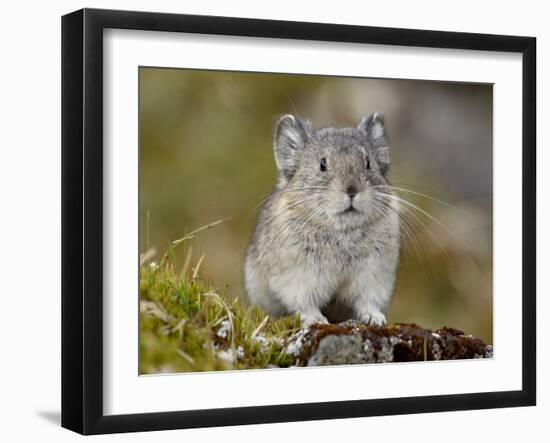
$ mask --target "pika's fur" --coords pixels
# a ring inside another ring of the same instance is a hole
[[[299,313],[304,325],[354,318],[369,324],[382,325],[394,290],[400,250],[399,208],[395,199],[388,197],[391,193],[386,176],[389,168],[389,149],[383,117],[378,113],[362,119],[357,128],[326,128],[315,131],[308,122],[291,115],[281,116],[274,130],[274,151],[278,174],[278,179],[274,190],[262,207],[247,254],[245,266],[245,282],[250,301],[276,316]]]

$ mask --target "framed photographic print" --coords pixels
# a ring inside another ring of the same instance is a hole
[[[535,77],[536,42],[534,38],[235,18],[83,9],[62,17],[62,242],[62,426],[84,434],[92,434],[535,405],[536,398],[536,350]]]

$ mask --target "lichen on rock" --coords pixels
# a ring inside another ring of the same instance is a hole
[[[319,366],[351,364],[446,360],[482,358],[493,358],[493,348],[477,338],[467,335],[462,331],[452,328],[442,328],[435,331],[422,328],[414,324],[394,324],[381,327],[368,325],[354,321],[347,321],[342,323],[325,325],[318,324],[301,330],[287,340],[286,352],[297,358],[297,366]]]

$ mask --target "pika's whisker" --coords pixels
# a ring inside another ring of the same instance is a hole
[[[288,229],[293,224],[288,220],[284,220],[282,224],[278,228],[277,232],[272,234],[271,238],[267,246],[264,250],[262,257],[268,252],[275,246],[276,242],[283,244],[293,232],[302,230],[313,218],[319,215],[323,210],[319,207],[315,207],[311,212],[300,224],[297,228],[292,230],[292,232]]]
[[[449,264],[451,262],[450,258],[446,250],[437,237],[422,220],[420,217],[409,208],[401,206],[399,208],[400,215],[402,216],[402,219],[405,219],[405,215],[409,214],[412,216],[412,220],[407,220],[412,229],[415,233],[419,230],[417,227],[412,225],[413,222],[420,226],[421,230],[425,231],[432,240],[439,248],[443,254],[446,260]],[[417,241],[419,245],[423,244],[418,239],[418,235],[416,235]]]
[[[374,200],[384,206],[389,210],[396,214],[403,223],[400,226],[407,235],[408,238],[404,240],[411,240],[412,243],[418,258],[424,270],[426,270],[424,260],[422,254],[423,251],[415,228],[402,212],[390,205],[388,201],[380,200]]]
[[[250,210],[250,213],[254,212],[254,211],[264,203],[276,196],[280,195],[281,194],[292,192],[296,192],[304,190],[315,189],[328,189],[324,186],[307,186],[303,187],[299,187],[295,188],[284,189],[277,191],[272,192],[266,196],[257,204]]]
[[[380,195],[388,198],[393,199],[413,209],[415,209],[422,214],[438,225],[457,240],[469,249],[471,249],[469,245],[449,228],[429,213],[425,211],[409,201],[395,195],[388,194],[384,193],[380,193]],[[412,210],[411,213],[415,213]]]
[[[318,193],[313,195],[309,196],[291,204],[290,205],[281,207],[277,212],[275,212],[265,219],[265,222],[270,222],[272,221],[281,215],[286,215],[288,210],[307,202],[315,199],[318,197]]]
[[[386,215],[386,212],[383,210],[389,210],[390,208],[381,201],[377,200],[373,200],[372,204],[375,211],[382,216]],[[408,238],[408,234],[407,232],[407,237],[399,237],[404,239],[404,246],[406,249],[408,253],[409,251],[409,246],[407,242]],[[405,232],[405,226],[401,226]]]
[[[373,189],[380,188],[386,188],[390,189],[404,192],[408,192],[431,200],[439,203],[445,206],[463,213],[466,211],[458,207],[452,205],[442,200],[436,198],[427,194],[416,191],[406,188],[390,185],[374,185],[374,186],[369,187]]]

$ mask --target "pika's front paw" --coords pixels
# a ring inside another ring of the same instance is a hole
[[[329,323],[326,317],[324,316],[320,313],[316,313],[314,314],[300,314],[301,322],[302,327],[306,328],[314,324],[327,324]]]
[[[367,324],[372,325],[379,326],[383,326],[387,323],[386,318],[384,314],[378,311],[374,311],[376,312],[364,312],[359,315],[359,320]]]

